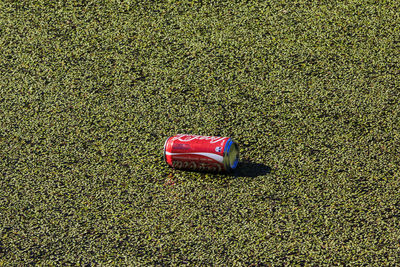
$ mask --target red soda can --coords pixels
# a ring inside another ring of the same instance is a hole
[[[239,149],[237,144],[229,137],[206,136],[182,134],[178,134],[167,139],[164,146],[164,158],[168,165],[174,168],[200,171],[225,172],[231,171],[237,167],[239,160]]]

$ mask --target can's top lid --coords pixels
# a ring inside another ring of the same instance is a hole
[[[235,142],[230,139],[229,139],[227,143],[224,151],[225,156],[226,156],[225,166],[227,170],[232,170],[236,168],[238,164],[239,160],[239,150],[238,146]]]
[[[163,155],[164,161],[168,163],[166,157],[166,148],[168,141],[171,137],[171,136],[167,138],[164,144]]]

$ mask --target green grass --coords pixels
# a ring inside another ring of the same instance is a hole
[[[132,1],[53,1],[1,1],[0,9],[0,266],[31,264],[55,265],[64,264],[126,265],[186,264],[197,265],[306,264],[319,265],[372,263],[378,266],[400,264],[400,160],[400,56],[400,6],[398,1],[279,1],[268,4],[185,1],[167,1],[145,4]],[[233,175],[220,175],[172,170],[162,161],[162,150],[165,138],[176,133],[230,136],[240,144],[242,163]]]

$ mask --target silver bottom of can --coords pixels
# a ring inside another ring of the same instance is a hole
[[[237,166],[239,161],[239,148],[238,146],[233,140],[229,139],[227,144],[225,148],[224,155],[224,166],[226,171],[230,171],[234,170]]]

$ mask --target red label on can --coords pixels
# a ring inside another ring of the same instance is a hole
[[[204,136],[194,135],[178,134],[178,135],[170,137],[166,142],[164,150],[166,162],[172,167],[180,169],[200,170],[207,171],[222,171],[226,170],[224,163],[224,149],[227,142],[230,138],[228,137]]]

